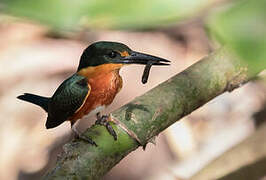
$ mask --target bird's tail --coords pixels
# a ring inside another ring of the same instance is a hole
[[[47,112],[48,110],[48,103],[50,98],[36,95],[28,93],[24,93],[24,94],[17,97],[18,99],[32,103],[39,106]]]

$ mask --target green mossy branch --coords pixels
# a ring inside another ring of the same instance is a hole
[[[169,126],[217,96],[227,91],[230,91],[246,82],[256,75],[248,72],[248,67],[236,58],[228,54],[225,49],[221,49],[196,63],[180,73],[124,106],[113,112],[112,117],[121,123],[131,132],[136,135],[140,143],[144,145]],[[45,176],[44,179],[99,179],[104,175],[124,157],[132,151],[138,148],[140,144],[133,138],[127,134],[125,130],[112,122],[112,125],[118,135],[118,140],[114,141],[112,136],[110,136],[104,127],[96,125],[88,129],[84,134],[92,138],[98,145],[98,147],[91,146],[85,142],[75,140],[65,145],[63,154],[59,158],[56,167]]]

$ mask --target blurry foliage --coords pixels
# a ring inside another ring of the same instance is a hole
[[[207,0],[137,0],[132,1],[118,0],[37,0],[2,0],[3,5],[5,12],[17,16],[27,17],[41,22],[42,23],[47,24],[57,29],[70,30],[75,30],[81,27],[98,28],[134,28],[134,29],[155,27],[164,24],[173,23],[180,19],[182,19],[200,10],[210,2]]]
[[[212,34],[221,42],[225,44],[249,64],[253,71],[257,72],[258,70],[266,67],[266,8],[266,0],[246,0],[242,1],[238,1],[231,7],[226,9],[219,13],[214,16],[210,16],[208,27]]]
[[[91,29],[104,28],[111,28],[138,29],[153,28],[165,25],[173,24],[192,16],[196,15],[211,3],[207,0],[136,0],[132,1],[118,0],[27,0],[1,0],[0,7],[5,13],[28,18],[38,21],[51,27],[57,30],[70,31],[87,28]],[[266,67],[266,15],[265,10],[266,4],[266,0],[238,0],[223,10],[217,13],[207,14],[207,26],[213,36],[221,42],[229,47],[244,60],[252,66],[255,72],[262,67]]]

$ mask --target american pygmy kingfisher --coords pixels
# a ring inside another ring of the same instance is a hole
[[[112,127],[108,122],[109,116],[100,116],[99,112],[112,103],[116,95],[122,89],[122,79],[119,73],[120,68],[127,64],[140,64],[149,66],[154,65],[169,65],[169,61],[165,59],[142,53],[131,50],[129,47],[121,43],[113,42],[101,41],[92,44],[86,48],[81,56],[77,72],[63,82],[56,90],[52,97],[44,97],[32,94],[26,93],[17,97],[20,99],[35,104],[43,108],[48,114],[47,120],[45,125],[47,129],[56,127],[65,121],[69,120],[71,123],[71,127],[75,134],[92,144],[97,145],[94,141],[87,137],[85,137],[78,133],[73,126],[77,121],[86,115],[90,116],[97,115],[97,119],[96,124],[105,125],[109,133],[113,136],[116,141],[117,137],[116,134]]]

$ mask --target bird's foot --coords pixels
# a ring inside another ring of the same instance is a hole
[[[107,115],[100,116],[100,113],[97,113],[97,119],[95,123],[95,124],[100,125],[101,125],[105,126],[110,135],[112,135],[115,141],[117,140],[117,135],[113,128],[108,121],[110,117],[111,116]]]
[[[97,147],[98,146],[92,139],[81,134],[77,137],[77,138],[87,142],[92,145],[96,146]]]
[[[72,129],[74,133],[74,138],[83,140],[84,141],[88,142],[88,143],[97,147],[98,145],[89,137],[85,136],[79,132],[74,128],[72,128]]]

